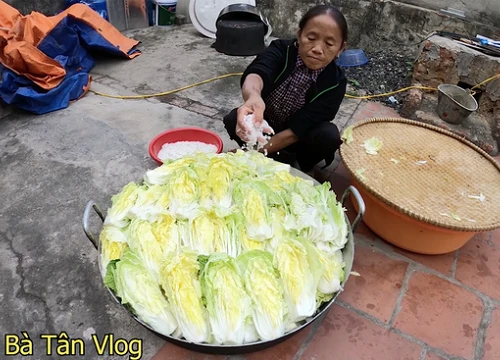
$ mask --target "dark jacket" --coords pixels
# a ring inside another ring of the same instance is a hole
[[[310,87],[307,93],[305,106],[289,118],[288,127],[301,139],[306,135],[308,131],[323,121],[332,121],[335,117],[344,98],[347,85],[347,80],[342,70],[332,61],[321,73],[314,84]],[[291,75],[296,65],[298,50],[295,44],[295,40],[274,40],[266,50],[255,58],[245,71],[241,79],[241,87],[249,74],[258,74],[263,80],[264,86],[261,94],[265,102],[268,95]]]

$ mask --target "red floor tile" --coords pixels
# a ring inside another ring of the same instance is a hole
[[[451,275],[453,262],[455,253],[434,256],[430,255],[423,255],[415,253],[410,252],[399,248],[395,248],[395,251],[418,263],[422,264],[424,266],[439,272],[447,275]]]
[[[425,360],[445,360],[445,359],[438,355],[434,353],[430,352],[428,352],[426,356]]]
[[[379,239],[377,235],[362,221],[360,221],[360,222],[356,229],[355,234],[356,235],[361,235],[366,239],[373,241],[381,241],[383,240]]]
[[[292,360],[297,352],[301,347],[303,343],[312,331],[312,325],[298,333],[291,338],[271,348],[261,351],[243,355],[249,360]]]
[[[282,343],[270,348],[258,352],[243,354],[239,356],[248,360],[258,360],[262,359],[271,360],[292,360],[306,338],[308,337],[312,330],[312,325]],[[159,352],[152,360],[222,360],[228,357],[224,355],[212,355],[193,352],[176,346],[169,343],[166,343]]]
[[[352,119],[351,119],[350,123],[354,123],[372,118],[378,118],[397,117],[397,118],[401,117],[395,110],[382,104],[382,103],[371,101],[366,101],[368,102],[361,103],[357,110],[354,114]]]
[[[476,289],[495,299],[500,300],[500,249],[486,243],[478,238],[475,238],[465,245],[460,251],[456,272],[456,279],[471,287]]]
[[[490,234],[492,235],[491,238],[492,242],[496,247],[500,248],[500,229],[497,229]]]
[[[407,268],[408,263],[391,259],[384,255],[373,251],[366,247],[358,246],[356,248],[353,271],[358,272],[361,276],[353,276],[349,278],[344,291],[339,298],[343,301],[387,323],[390,319],[396,304]]]
[[[491,323],[487,330],[484,348],[484,355],[483,360],[498,360],[500,353],[500,307],[494,311],[492,316]]]
[[[303,360],[321,360],[325,359],[346,360],[362,359],[379,360],[397,359],[398,360],[413,360],[418,359],[421,351],[421,347],[379,326],[367,319],[339,306],[334,305],[322,325],[318,330],[301,358]]]
[[[211,355],[194,352],[187,350],[167,342],[162,348],[155,356],[152,360],[222,360],[226,358],[226,356],[220,355]]]
[[[331,188],[335,193],[337,195],[337,199],[340,200],[343,194],[346,189],[350,184],[350,177],[347,173],[347,170],[345,170],[344,166],[341,162],[336,170],[331,174],[327,180],[331,183]]]
[[[482,301],[472,293],[460,287],[433,275],[417,272],[411,277],[407,291],[403,299],[400,313],[396,316],[395,327],[408,334],[420,339],[433,347],[441,349],[450,354],[460,356],[469,359],[473,357],[477,331],[483,312]]]

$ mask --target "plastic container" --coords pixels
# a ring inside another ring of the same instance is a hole
[[[177,2],[177,0],[153,0],[153,9],[155,21],[155,26],[169,26],[173,25],[175,21]]]
[[[149,25],[152,26],[155,24],[153,14],[153,5],[152,0],[146,0],[146,2],[148,17]]]
[[[108,21],[109,21],[108,13],[107,4],[106,0],[66,0],[65,2],[66,8],[68,8],[76,4],[83,4],[88,6],[93,10],[97,12],[101,17]]]
[[[359,49],[350,49],[352,50],[347,50],[342,53],[337,61],[337,65],[343,67],[349,67],[362,66],[368,63],[368,59],[365,54],[363,50]]]
[[[447,254],[461,248],[476,234],[493,231],[500,227],[500,165],[489,155],[471,142],[456,134],[436,126],[417,121],[398,118],[375,118],[356,123],[352,129],[352,141],[343,143],[340,149],[340,156],[351,178],[351,184],[357,188],[366,204],[366,212],[363,220],[367,226],[384,240],[398,247],[418,254],[433,255]],[[377,156],[366,154],[363,143],[372,137],[376,137],[384,143]],[[482,201],[478,197],[480,193],[487,194]]]
[[[163,145],[167,143],[173,143],[181,141],[198,141],[217,146],[217,154],[221,153],[223,149],[223,141],[216,133],[202,128],[192,127],[186,127],[184,128],[178,128],[161,133],[152,140],[149,147],[149,154],[155,162],[161,166],[164,163],[158,158],[158,154],[162,148]]]

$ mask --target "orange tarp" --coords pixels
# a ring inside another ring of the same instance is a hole
[[[66,72],[63,66],[55,60],[47,56],[41,51],[37,47],[50,32],[67,16],[72,16],[84,22],[92,27],[104,38],[123,52],[124,56],[131,58],[138,56],[141,52],[135,52],[129,55],[127,54],[140,43],[123,35],[114,27],[88,6],[81,4],[74,5],[65,11],[57,15],[49,17],[37,12],[24,16],[5,2],[0,0],[0,29],[0,50],[0,63],[18,75],[23,75],[45,90],[49,90],[58,86],[66,76]]]

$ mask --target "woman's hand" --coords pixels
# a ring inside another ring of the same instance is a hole
[[[257,95],[251,95],[248,99],[237,111],[237,120],[236,133],[240,139],[246,142],[250,140],[248,136],[251,131],[248,127],[245,122],[245,117],[253,114],[253,118],[254,124],[258,127],[262,123],[265,109],[265,104],[261,96]]]

